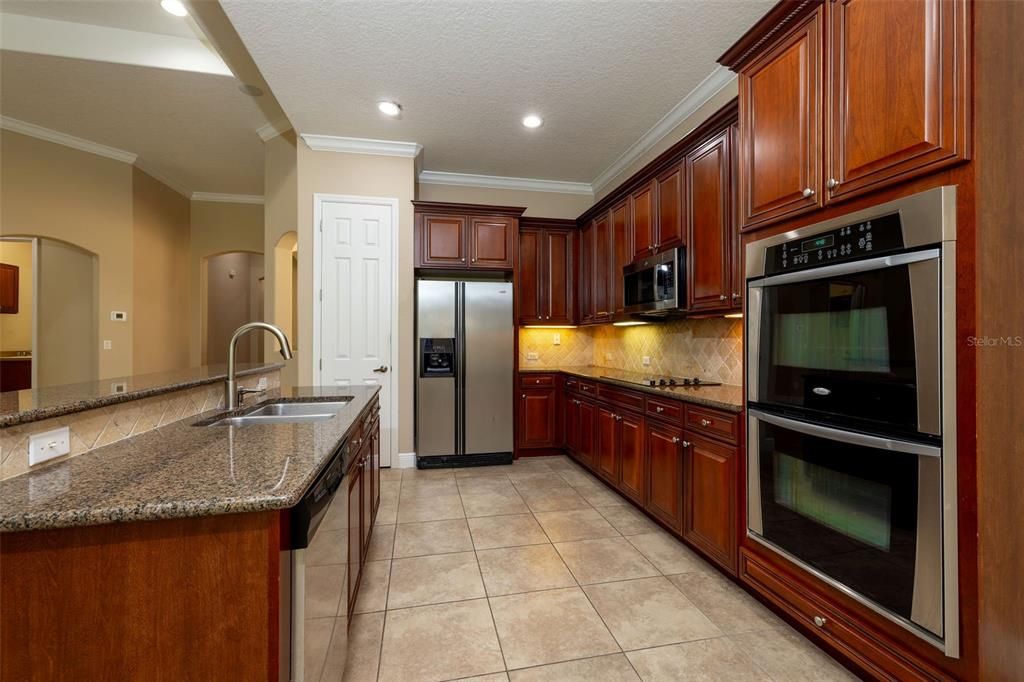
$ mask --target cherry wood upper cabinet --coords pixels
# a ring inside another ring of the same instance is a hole
[[[648,474],[647,495],[645,509],[674,530],[681,531],[683,520],[683,478],[682,429],[676,426],[664,425],[648,420],[646,424],[646,442]]]
[[[519,262],[517,276],[517,295],[518,315],[520,324],[544,324],[545,311],[541,294],[544,287],[544,270],[542,250],[543,230],[522,227],[519,234]]]
[[[610,320],[613,310],[611,305],[612,293],[611,273],[613,260],[610,224],[610,217],[607,213],[594,220],[594,246],[593,269],[590,281],[592,288],[592,299],[594,311],[594,320],[599,322]]]
[[[594,281],[595,277],[595,255],[594,251],[595,241],[594,222],[589,222],[582,226],[580,232],[580,280],[577,288],[580,301],[580,323],[592,323],[595,319]]]
[[[710,557],[731,573],[735,573],[737,564],[736,493],[738,486],[736,470],[737,451],[735,447],[721,444],[685,431],[683,479],[685,483],[683,498],[686,502],[684,513],[683,537],[701,549]]]
[[[485,268],[505,270],[510,270],[513,266],[513,243],[516,227],[516,222],[513,218],[505,217],[485,217],[471,216],[469,232],[470,252],[470,265],[475,268]]]
[[[830,199],[843,198],[953,164],[969,157],[969,92],[966,35],[967,13],[966,0],[905,0],[898,2],[878,2],[874,0],[838,0],[831,4],[829,65],[832,85],[827,168]]]
[[[745,262],[741,234],[739,214],[739,192],[737,179],[739,170],[739,151],[740,127],[738,122],[730,126],[729,130],[731,153],[730,163],[731,193],[731,220],[729,233],[731,242],[729,268],[731,275],[731,286],[730,305],[735,308],[741,308],[745,286]]]
[[[660,174],[657,179],[657,246],[658,250],[676,247],[683,243],[685,236],[683,220],[684,212],[683,189],[683,177],[685,170],[685,166],[676,166]]]
[[[545,274],[544,288],[542,298],[546,305],[546,324],[571,324],[575,323],[574,302],[575,278],[573,272],[575,265],[575,244],[576,232],[572,230],[546,230],[542,233]]]
[[[439,202],[414,201],[415,213],[415,264],[416,268],[474,270],[475,269],[512,271],[515,263],[515,247],[518,234],[519,219],[525,208]]]
[[[11,264],[0,263],[0,313],[9,314],[17,314],[19,310],[19,267]]]
[[[613,316],[617,317],[625,315],[623,270],[632,260],[631,238],[629,222],[629,202],[624,200],[610,210],[611,229],[612,233],[611,237],[614,243],[614,252],[612,270],[610,274],[611,307]]]
[[[824,58],[824,6],[820,6],[791,29],[771,47],[739,71],[740,141],[739,201],[742,227],[748,228],[786,216],[793,216],[822,206],[822,181],[823,147],[822,74]],[[875,101],[875,106],[882,111],[881,101]]]
[[[574,221],[564,220],[523,218],[519,234],[519,251],[517,273],[518,318],[520,324],[575,324],[575,290],[576,232]]]
[[[655,223],[655,183],[650,181],[631,193],[629,199],[632,227],[632,256],[634,260],[650,255],[657,250],[657,227]]]
[[[730,166],[729,131],[725,129],[686,156],[687,195],[688,251],[687,256],[688,306],[691,311],[730,308],[733,278],[730,269],[730,251],[732,246],[729,171]]]

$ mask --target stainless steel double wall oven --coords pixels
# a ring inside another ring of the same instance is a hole
[[[958,656],[958,605],[956,528],[955,377],[955,188],[944,186],[747,245],[748,535],[953,656]]]

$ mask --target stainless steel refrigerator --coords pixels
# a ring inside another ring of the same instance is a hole
[[[511,463],[513,447],[513,387],[514,359],[513,284],[505,281],[465,281],[418,279],[416,289],[416,440],[417,466],[421,468]]]

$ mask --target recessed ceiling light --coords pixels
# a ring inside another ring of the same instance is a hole
[[[161,0],[160,4],[163,9],[174,16],[183,17],[187,16],[188,12],[181,0]]]
[[[536,115],[530,114],[532,115],[528,115],[522,119],[522,123],[525,127],[530,128],[537,128],[541,126],[543,122],[542,118]]]
[[[399,115],[403,108],[397,103],[389,101],[382,101],[378,103],[378,109],[386,115],[394,117]]]

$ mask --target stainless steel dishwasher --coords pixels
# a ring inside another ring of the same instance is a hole
[[[350,446],[345,440],[334,452],[329,461],[297,505],[290,510],[286,542],[281,554],[280,679],[298,682],[340,681],[343,677],[347,650],[347,574],[349,522],[346,496],[337,494],[345,489],[344,476]]]

